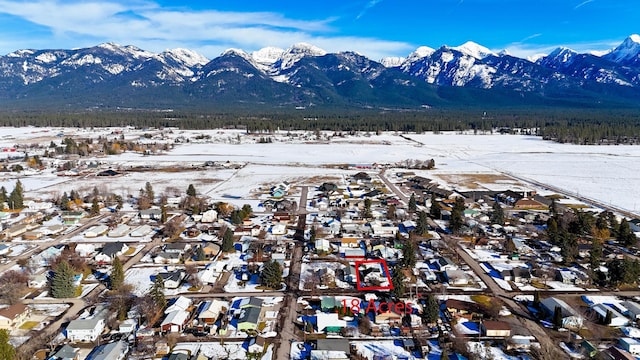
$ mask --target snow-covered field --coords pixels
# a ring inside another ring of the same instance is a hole
[[[272,135],[276,141],[268,144],[257,144],[254,137],[237,130],[177,131],[166,136],[193,138],[198,134],[210,135],[209,143],[180,143],[163,155],[147,156],[131,152],[93,159],[117,168],[141,165],[201,165],[207,161],[248,163],[243,169],[214,168],[181,173],[146,172],[126,174],[120,177],[106,179],[57,177],[49,172],[36,175],[18,174],[28,191],[39,190],[41,196],[83,188],[89,190],[96,186],[104,186],[115,192],[135,194],[148,181],[152,181],[157,194],[167,188],[176,188],[182,191],[192,182],[198,191],[218,199],[240,196],[247,197],[260,186],[284,180],[302,182],[311,177],[338,177],[349,171],[323,167],[324,165],[351,164],[397,163],[409,159],[426,160],[433,158],[436,164],[436,170],[415,172],[435,179],[440,175],[505,173],[555,186],[570,193],[588,197],[640,214],[640,202],[633,195],[640,186],[640,146],[583,146],[548,142],[538,137],[514,135],[478,135],[451,133],[403,134],[416,142],[407,140],[394,133],[333,138],[314,143],[287,137],[285,132]],[[91,133],[76,129],[1,128],[0,133],[8,137],[1,139],[0,145],[9,146],[21,142],[62,140],[54,135],[63,131],[65,136],[78,132],[80,136],[108,135],[110,130],[99,129]],[[503,185],[508,187],[518,183],[511,180],[501,180],[487,186]],[[0,185],[12,189],[15,178],[5,178]],[[125,138],[140,138],[141,131],[129,130]],[[464,191],[464,183],[453,186]]]

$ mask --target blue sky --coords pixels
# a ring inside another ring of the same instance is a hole
[[[114,0],[72,1],[50,0],[22,1],[0,0],[0,55],[24,48],[40,49],[89,47],[105,42],[114,42],[123,45],[134,45],[146,50],[157,52],[176,47],[192,49],[211,59],[231,47],[252,51],[268,46],[286,48],[297,42],[307,42],[329,51],[355,50],[375,60],[388,56],[405,56],[419,46],[439,47],[445,45],[456,46],[470,40],[497,51],[504,49],[515,55],[526,56],[549,52],[557,46],[566,46],[578,51],[600,51],[615,47],[629,35],[640,32],[640,0],[335,0],[313,1],[297,0],[257,1],[192,1],[144,0],[122,1]]]

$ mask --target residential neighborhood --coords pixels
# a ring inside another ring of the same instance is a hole
[[[62,146],[61,154],[39,157],[44,163],[31,174],[18,174],[11,186],[4,185],[1,192],[0,293],[0,329],[7,331],[11,346],[38,359],[429,359],[444,358],[473,359],[632,358],[640,355],[640,297],[636,218],[629,214],[504,174],[447,173],[446,166],[425,158],[425,166],[415,167],[415,162],[339,164],[314,173],[297,166],[288,174],[280,170],[223,181],[216,177],[270,168],[237,161],[190,164],[154,164],[152,169],[101,162],[102,157],[79,158],[69,170],[64,149],[90,142],[72,137],[54,140],[52,150]],[[166,141],[156,149],[172,147],[177,138],[167,130],[147,130],[147,137],[130,128],[125,139]],[[53,172],[57,191],[29,191],[33,177]],[[24,159],[11,159],[4,168],[24,164]],[[259,141],[243,133],[241,141]],[[126,183],[141,178],[133,190]]]

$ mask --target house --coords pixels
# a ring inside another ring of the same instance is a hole
[[[339,249],[341,257],[348,259],[364,259],[366,254],[365,250],[361,248],[348,248],[340,247]]]
[[[229,303],[225,301],[217,300],[210,300],[203,302],[198,313],[197,318],[199,322],[208,325],[212,325],[216,322],[220,315],[225,313],[229,307]]]
[[[564,301],[554,297],[550,297],[542,300],[540,304],[542,308],[548,316],[553,316],[556,308],[560,308],[561,313],[562,317],[562,326],[566,328],[580,328],[582,325],[584,320],[579,314]]]
[[[61,216],[62,220],[65,225],[74,225],[79,223],[80,221],[84,216],[84,212],[80,211],[63,211]]]
[[[118,328],[118,332],[124,334],[131,334],[136,330],[137,326],[138,325],[136,320],[134,319],[126,319],[120,323]]]
[[[4,230],[3,232],[8,239],[9,239],[20,236],[26,232],[28,231],[28,225],[26,224],[18,224],[12,226],[8,229]]]
[[[48,360],[79,360],[79,348],[75,348],[67,344],[65,344],[56,351],[51,355],[49,356]]]
[[[636,360],[636,356],[635,358],[632,354],[615,346],[612,346],[608,348],[604,354],[606,356],[605,359],[620,360]]]
[[[315,245],[316,251],[321,252],[330,252],[331,248],[331,245],[329,240],[322,238],[317,238],[315,241]]]
[[[397,324],[401,323],[402,319],[402,315],[399,314],[392,311],[385,311],[387,312],[376,313],[375,318],[375,323],[378,324]]]
[[[148,209],[140,210],[138,214],[139,218],[145,220],[152,220],[157,221],[161,219],[162,217],[162,210],[158,208],[150,208]]]
[[[256,330],[258,325],[261,312],[261,308],[251,306],[242,309],[241,313],[238,319],[237,329],[241,331]]]
[[[482,312],[479,305],[477,303],[465,301],[454,299],[448,299],[445,303],[445,307],[452,317],[463,317],[471,320],[475,317],[479,316],[481,317]]]
[[[640,355],[640,341],[636,339],[625,337],[619,339],[619,344],[621,348],[635,356]]]
[[[29,308],[25,305],[21,303],[17,303],[1,309],[0,310],[0,329],[4,329],[9,330],[16,329],[25,322],[30,313]]]
[[[251,353],[257,354],[261,354],[265,351],[268,344],[267,343],[264,337],[260,336],[254,338],[250,338],[248,341],[248,352]]]
[[[165,288],[168,289],[177,289],[186,275],[183,270],[178,269],[170,272],[160,272],[155,276],[160,276],[163,280]]]
[[[174,311],[181,310],[186,311],[190,308],[192,304],[192,300],[188,298],[183,296],[180,296],[174,300],[171,305],[166,308],[168,309],[165,309],[164,313],[167,314]]]
[[[154,263],[157,264],[176,264],[180,263],[181,255],[180,253],[173,253],[161,252],[154,257]]]
[[[105,328],[105,321],[102,313],[98,313],[91,318],[77,319],[71,321],[66,328],[66,337],[72,342],[90,342],[95,341]]]
[[[591,307],[591,311],[593,311],[604,324],[607,321],[608,313],[610,313],[611,321],[605,324],[612,327],[618,327],[627,325],[630,321],[628,319],[615,309],[609,305],[600,303],[601,304],[596,304]]]
[[[114,229],[110,230],[107,234],[108,237],[122,237],[128,234],[130,230],[129,226],[125,224],[120,224]]]
[[[9,253],[10,247],[8,245],[4,244],[0,244],[0,255],[5,255]]]
[[[285,235],[287,232],[286,224],[280,223],[276,223],[272,225],[270,232],[274,235]]]
[[[87,238],[94,238],[106,234],[109,229],[109,227],[105,225],[96,225],[85,231],[84,236]]]
[[[341,240],[341,245],[342,247],[353,248],[359,248],[359,242],[358,238],[352,237],[343,237]]]
[[[501,321],[484,321],[480,323],[481,332],[483,336],[492,337],[499,337],[506,338],[511,335],[511,328],[509,323]]]
[[[103,247],[101,251],[101,254],[106,256],[111,259],[115,258],[116,256],[120,256],[122,255],[129,250],[129,248],[125,243],[119,242],[115,242],[113,243],[106,243]]]
[[[190,312],[183,310],[177,310],[167,313],[164,319],[161,324],[161,331],[166,332],[182,332],[189,318]]]
[[[311,350],[310,357],[313,360],[346,360],[350,359],[350,347],[348,341],[345,339],[318,339],[317,344],[314,350]]]
[[[338,313],[319,313],[316,315],[317,323],[317,328],[319,332],[330,333],[339,333],[341,329],[347,327],[347,321],[340,319]]]
[[[506,350],[512,350],[520,352],[528,352],[531,347],[531,338],[527,336],[514,335],[506,341]]]
[[[86,359],[91,360],[121,360],[126,359],[127,355],[129,351],[129,346],[127,342],[120,340],[122,341],[113,342],[98,346],[88,355]]]
[[[640,304],[636,302],[632,301],[625,301],[621,304],[627,309],[627,313],[626,315],[630,318],[635,321],[640,319]]]
[[[454,269],[449,269],[444,272],[447,281],[450,285],[461,286],[471,284],[472,280],[471,276],[462,270]]]
[[[526,197],[528,198],[522,198],[516,201],[514,205],[515,210],[516,209],[541,210],[548,210],[548,208],[545,204],[538,201],[530,197]]]
[[[453,270],[458,268],[455,262],[454,263],[451,259],[444,257],[438,257],[438,258],[434,260],[433,259],[431,263],[436,266],[436,268],[440,271]]]
[[[213,243],[208,243],[205,245],[201,245],[204,253],[207,258],[213,258],[217,256],[220,253],[221,249],[220,245]]]
[[[569,284],[578,285],[584,284],[585,280],[575,272],[569,269],[563,268],[565,269],[560,269],[556,270],[555,277],[555,281],[560,281],[565,284]]]
[[[250,298],[245,298],[241,300],[240,305],[239,305],[241,309],[243,309],[251,307],[260,309],[262,306],[264,301],[262,299],[255,297],[248,297]]]
[[[190,244],[186,243],[167,243],[163,248],[164,252],[168,253],[172,253],[183,254],[186,250],[190,248]]]
[[[218,215],[217,211],[211,209],[209,210],[208,210],[203,213],[200,221],[203,223],[212,223],[216,221],[218,217]]]
[[[515,282],[522,283],[526,283],[530,282],[531,278],[531,274],[529,270],[529,268],[519,267],[514,267],[511,271],[511,276],[513,281]]]
[[[138,227],[133,230],[129,235],[132,237],[143,237],[149,234],[153,231],[152,227],[146,224]]]

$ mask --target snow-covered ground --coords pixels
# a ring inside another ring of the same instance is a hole
[[[36,175],[17,174],[23,182],[27,191],[39,190],[42,197],[84,187],[89,190],[96,186],[105,186],[117,193],[124,192],[134,194],[148,181],[152,181],[157,193],[172,187],[183,191],[192,182],[199,192],[215,198],[250,195],[258,184],[270,184],[287,179],[295,181],[314,176],[330,177],[339,176],[347,171],[322,167],[328,164],[354,164],[395,163],[410,159],[426,160],[433,157],[437,169],[425,172],[434,179],[443,174],[489,174],[506,173],[552,185],[572,193],[596,199],[640,214],[640,202],[631,195],[640,185],[640,146],[582,146],[545,141],[538,137],[514,135],[478,135],[450,133],[403,134],[423,144],[407,140],[392,132],[367,136],[363,132],[356,136],[326,139],[326,132],[322,143],[306,143],[312,138],[303,132],[297,132],[295,137],[286,137],[286,131],[271,135],[276,141],[268,144],[258,144],[255,137],[238,130],[217,130],[187,131],[175,130],[164,135],[167,143],[175,144],[174,148],[163,155],[147,156],[131,152],[93,159],[116,167],[121,166],[125,168],[140,165],[202,164],[206,161],[248,163],[247,167],[236,169],[213,168],[209,170],[196,170],[178,177],[174,173],[146,172],[144,177],[134,173],[109,179],[57,177],[49,172]],[[61,141],[54,135],[61,132],[66,136],[112,136],[113,129],[75,129],[1,128],[6,137],[0,140],[0,146],[11,146],[18,143]],[[194,139],[197,135],[210,135],[209,143],[193,141],[176,145],[173,140],[179,136]],[[139,139],[143,132],[139,130],[127,129],[124,138]],[[5,178],[0,184],[11,190],[16,178]],[[514,186],[518,182],[505,181],[504,187]],[[457,188],[464,191],[465,185],[460,183]],[[485,186],[500,186],[499,182]]]

